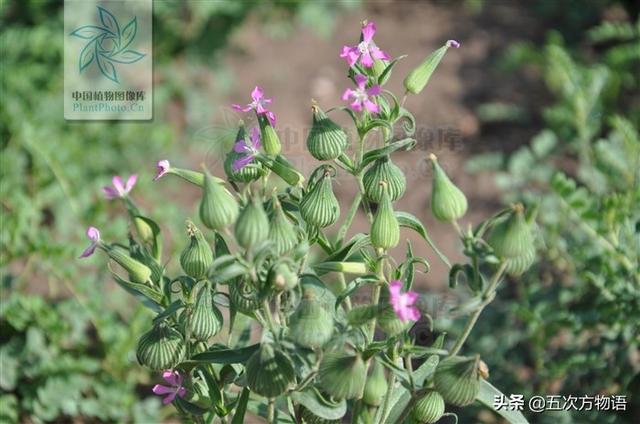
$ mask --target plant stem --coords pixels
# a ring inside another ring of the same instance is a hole
[[[338,273],[338,281],[340,285],[340,289],[343,293],[346,288],[346,282],[345,278],[344,273]],[[348,296],[346,297],[345,297],[344,301],[347,311],[351,310],[352,307],[350,297]]]
[[[268,300],[265,299],[263,302],[263,308],[265,312],[266,320],[270,331],[275,335],[275,325]]]
[[[275,402],[273,398],[268,399],[267,418],[267,422],[270,424],[276,422],[274,421],[275,411]]]
[[[483,301],[472,314],[466,324],[461,335],[457,340],[455,344],[449,352],[449,356],[455,356],[460,350],[471,332],[483,310],[490,302],[497,286],[506,268],[506,263],[503,262],[492,278],[487,288],[483,294]]]
[[[339,248],[342,244],[348,230],[351,225],[360,205],[362,197],[362,194],[359,189],[355,196],[350,208],[344,221],[339,229],[336,240],[336,247]]]
[[[394,388],[395,384],[395,375],[393,372],[389,372],[388,381],[388,386],[385,395],[383,403],[383,408],[380,417],[379,423],[386,423],[387,417],[390,411],[390,398]],[[395,363],[397,356],[397,344],[393,346],[391,360]]]

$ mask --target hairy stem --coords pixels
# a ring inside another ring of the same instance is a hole
[[[274,421],[275,415],[275,403],[274,398],[270,398],[268,401],[267,416],[267,422],[270,424],[276,422]]]
[[[487,288],[483,294],[483,301],[477,309],[472,313],[467,322],[460,337],[457,340],[455,344],[449,352],[449,356],[455,356],[461,349],[472,330],[485,307],[489,304],[492,299],[497,286],[506,268],[506,264],[503,262],[493,276]]]
[[[384,397],[383,404],[383,408],[380,417],[379,423],[386,423],[387,419],[387,415],[389,414],[391,405],[390,404],[390,400],[395,384],[395,375],[393,372],[389,372],[388,379],[388,385],[387,390]],[[391,359],[394,365],[397,357],[397,344],[393,347]]]
[[[358,190],[351,205],[346,217],[344,221],[339,229],[336,240],[336,246],[339,247],[341,246],[346,234],[352,223],[356,215],[362,199],[362,193]]]

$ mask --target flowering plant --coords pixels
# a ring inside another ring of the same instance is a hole
[[[259,126],[248,133],[241,121],[234,146],[225,159],[226,180],[212,176],[207,169],[196,171],[174,167],[167,159],[158,162],[156,179],[176,176],[202,189],[198,225],[187,220],[187,243],[179,259],[184,274],[170,278],[164,271],[159,225],[139,211],[129,196],[136,178],[123,185],[121,178],[114,178],[114,188],[105,188],[106,198],[123,200],[133,224],[128,246],[103,241],[97,228],[89,228],[90,247],[81,254],[85,258],[102,249],[129,277],[110,268],[116,281],[158,314],[136,347],[139,364],[160,372],[166,382],[152,389],[187,419],[203,423],[233,415],[233,423],[242,423],[248,410],[272,422],[339,422],[350,417],[352,422],[401,423],[408,419],[431,424],[449,413],[445,405],[466,406],[478,400],[491,407],[494,395],[499,393],[488,381],[488,369],[477,355],[458,355],[482,311],[493,299],[504,276],[521,274],[535,260],[534,214],[518,204],[500,212],[473,228],[461,229],[457,222],[467,212],[467,199],[444,172],[433,154],[429,158],[433,171],[431,211],[438,220],[450,223],[461,241],[469,263],[452,264],[436,247],[423,224],[414,215],[394,209],[394,203],[406,192],[406,177],[390,158],[395,151],[414,148],[415,117],[403,106],[408,94],[419,94],[448,49],[460,45],[452,39],[426,59],[404,78],[405,95],[401,103],[393,93],[383,88],[399,58],[392,59],[374,43],[375,23],[363,23],[360,44],[342,49],[355,88],[348,88],[342,96],[349,106],[333,109],[348,112],[358,133],[355,141],[314,102],[312,106],[312,127],[306,143],[310,154],[321,163],[306,179],[281,153],[272,101],[259,86],[251,94],[253,101],[246,106],[232,105],[239,111],[256,114]],[[412,289],[417,266],[430,270],[429,259],[415,256],[409,242],[403,259],[395,259],[390,252],[399,245],[401,226],[418,233],[450,270],[450,286],[464,280],[473,298],[459,309],[470,316],[461,333],[451,342],[442,333],[431,346],[418,346],[409,330],[420,319],[433,329],[433,320],[420,305],[419,294]],[[352,176],[359,190],[344,215],[332,189],[337,166]],[[346,238],[354,218],[362,208],[371,228]],[[511,422],[527,422],[517,411],[498,411]],[[356,305],[356,292],[369,291],[370,301]],[[269,185],[275,178],[288,183],[285,191]],[[334,237],[325,230],[342,218]],[[374,148],[372,136],[378,135],[383,146]]]

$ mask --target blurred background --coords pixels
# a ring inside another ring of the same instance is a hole
[[[640,423],[640,328],[640,289],[638,261],[640,254],[640,92],[640,38],[639,5],[631,0],[542,0],[533,2],[497,0],[421,1],[301,1],[166,0],[154,2],[154,120],[149,122],[70,122],[62,118],[63,5],[60,1],[2,0],[0,46],[2,101],[0,109],[0,291],[0,422],[159,422],[171,420],[171,407],[163,407],[150,390],[156,379],[136,364],[134,348],[150,314],[112,282],[100,258],[80,262],[76,259],[87,243],[83,233],[88,224],[101,228],[105,239],[121,239],[128,226],[120,204],[103,200],[100,190],[116,175],[140,175],[132,197],[162,226],[169,254],[182,248],[170,239],[181,234],[184,219],[195,215],[199,191],[170,178],[154,184],[155,161],[168,158],[175,167],[196,168],[203,162],[223,176],[220,161],[231,146],[239,117],[228,105],[248,102],[252,87],[260,85],[273,102],[285,154],[306,174],[319,164],[304,153],[312,97],[325,109],[341,105],[340,96],[349,83],[339,49],[357,42],[361,20],[377,22],[376,43],[393,57],[408,54],[394,69],[389,88],[400,95],[405,74],[449,38],[461,41],[461,49],[450,50],[422,95],[409,97],[406,106],[418,119],[416,151],[394,154],[394,162],[406,172],[409,190],[395,207],[421,217],[436,242],[453,259],[462,260],[461,247],[450,228],[430,218],[430,169],[424,159],[433,152],[469,199],[470,209],[462,224],[476,224],[512,201],[539,204],[540,261],[522,277],[507,282],[472,334],[467,350],[479,352],[491,371],[491,381],[506,394],[541,395],[627,395],[626,411],[566,411],[526,414],[532,423]],[[417,277],[417,287],[439,330],[457,334],[462,323],[448,311],[470,295],[462,288],[449,291],[446,271],[419,238],[406,233],[416,252],[432,261],[431,273]],[[461,422],[499,423],[501,419],[486,410],[469,408],[462,411]],[[357,189],[348,178],[339,178],[335,189],[341,201],[347,203]],[[348,125],[347,115],[333,114],[335,120]],[[353,230],[366,230],[365,220],[358,220]]]

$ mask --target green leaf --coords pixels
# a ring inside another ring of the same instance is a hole
[[[528,421],[520,411],[513,410],[509,410],[506,408],[502,408],[499,410],[494,409],[494,400],[496,396],[504,396],[501,392],[487,381],[481,378],[480,390],[476,399],[495,412],[504,418],[509,422],[513,424],[528,424]]]
[[[280,155],[279,155],[274,159],[264,155],[260,154],[255,157],[265,166],[270,169],[287,183],[293,186],[300,185],[305,181],[304,177],[287,159]]]
[[[402,227],[410,228],[419,234],[429,245],[443,262],[451,269],[451,264],[447,257],[439,251],[430,237],[422,223],[413,215],[406,212],[396,211],[395,214],[399,224]]]
[[[242,363],[247,361],[251,356],[255,352],[259,349],[260,343],[237,349],[233,349],[223,348],[215,350],[210,350],[196,355],[184,363],[208,363],[225,364]]]
[[[182,301],[182,300],[179,299],[175,301],[168,307],[162,312],[156,316],[153,320],[154,324],[156,324],[162,321],[176,312],[185,306]]]
[[[242,392],[239,399],[238,404],[236,407],[236,411],[231,424],[242,424],[244,423],[247,406],[249,399],[249,393],[250,395],[249,388],[245,387]]]
[[[162,306],[163,295],[162,294],[143,284],[131,282],[122,278],[112,269],[109,263],[108,268],[113,278],[120,286],[140,300],[141,300],[144,305],[153,310],[160,313],[165,309]]]
[[[294,392],[290,394],[293,401],[303,406],[317,416],[327,420],[339,420],[345,415],[347,408],[346,400],[334,401],[332,402],[322,397],[322,396],[315,387],[301,392]]]
[[[327,262],[339,261],[343,261],[349,258],[360,250],[370,245],[370,237],[367,235],[362,233],[358,233],[353,236],[349,242],[337,251],[328,256],[325,260]]]
[[[412,138],[406,138],[401,140],[390,143],[385,146],[384,147],[372,150],[364,154],[361,164],[361,169],[364,169],[365,166],[374,161],[384,156],[386,156],[400,149],[409,150],[415,146],[416,140]]]
[[[311,266],[319,276],[330,272],[339,272],[359,275],[363,275],[368,273],[368,269],[366,264],[361,262],[322,262],[322,263]]]
[[[384,85],[390,76],[393,68],[398,61],[403,59],[408,56],[406,55],[401,55],[390,62],[383,71],[378,78],[378,84],[380,85]]]
[[[347,286],[337,297],[335,307],[337,310],[341,304],[344,300],[358,289],[358,288],[367,283],[378,281],[378,277],[374,275],[369,275],[365,276],[359,277],[349,282]]]

